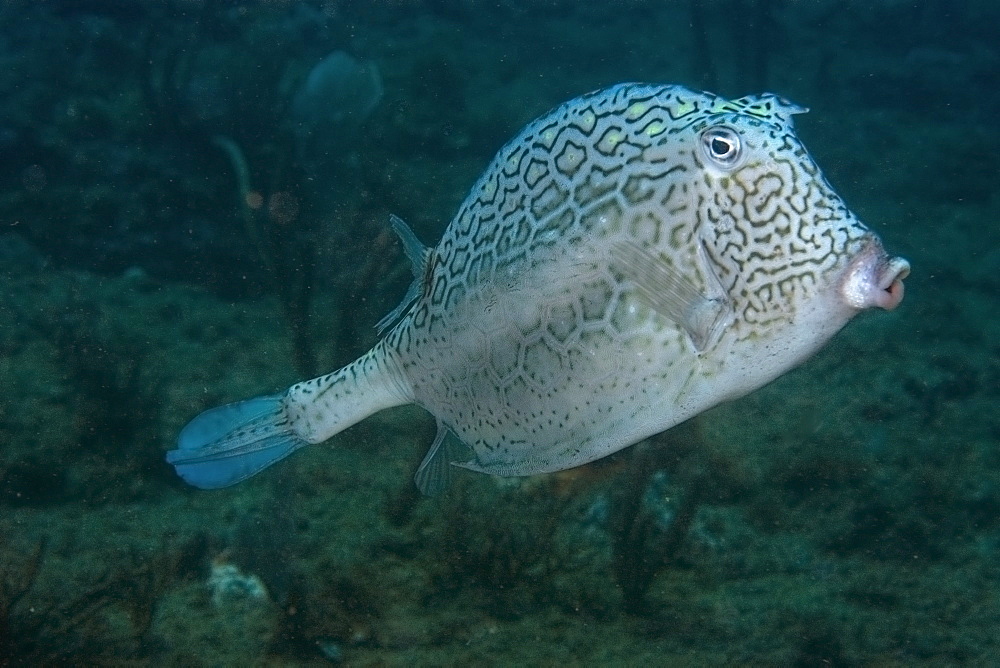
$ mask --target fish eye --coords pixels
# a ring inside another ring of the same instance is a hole
[[[701,144],[706,157],[715,165],[726,170],[734,168],[742,153],[742,145],[739,134],[731,128],[722,126],[705,129],[701,136]]]

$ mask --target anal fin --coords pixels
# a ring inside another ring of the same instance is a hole
[[[431,446],[414,475],[414,481],[421,492],[427,496],[436,496],[446,491],[450,485],[453,474],[454,464],[459,455],[459,451],[467,446],[447,427],[439,422],[435,438]]]

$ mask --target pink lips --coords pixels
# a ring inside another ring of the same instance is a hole
[[[876,238],[875,237],[851,263],[846,270],[840,289],[841,296],[848,305],[859,310],[876,307],[891,310],[898,306],[904,295],[904,280],[910,272],[909,262],[901,258],[889,258]]]
[[[892,258],[888,263],[883,274],[883,282],[889,279],[889,284],[874,295],[875,305],[886,310],[893,310],[902,301],[904,294],[904,285],[903,280],[908,276],[910,269],[908,262],[900,258]]]

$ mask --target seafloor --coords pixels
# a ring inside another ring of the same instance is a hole
[[[0,13],[1,108],[0,147],[0,665],[517,665],[995,665],[1000,654],[1000,247],[997,234],[1000,85],[1000,13],[993,3],[743,2],[485,3],[469,2],[320,3],[104,2],[7,3]],[[386,231],[389,212],[401,214],[425,240],[435,239],[493,152],[524,123],[564,98],[621,80],[674,81],[735,96],[767,88],[813,108],[796,126],[836,190],[913,268],[900,309],[860,316],[813,360],[752,395],[706,413],[694,423],[581,470],[511,482],[463,473],[443,498],[420,498],[410,478],[435,432],[432,418],[415,408],[388,410],[238,486],[208,493],[185,486],[163,460],[181,426],[201,409],[282,388],[309,373],[337,368],[375,341],[372,326],[404,293],[409,269]],[[280,123],[291,87],[283,62],[308,67],[337,48],[378,67],[384,92],[316,157],[268,123]],[[240,144],[256,191],[241,191],[219,136]],[[267,218],[246,196],[269,198]]]

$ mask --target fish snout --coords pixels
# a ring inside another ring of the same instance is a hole
[[[840,289],[840,294],[845,303],[854,308],[860,310],[876,307],[891,311],[902,301],[904,294],[903,280],[910,274],[910,265],[904,258],[889,258],[878,239],[873,237],[871,241],[851,262],[846,270]]]

